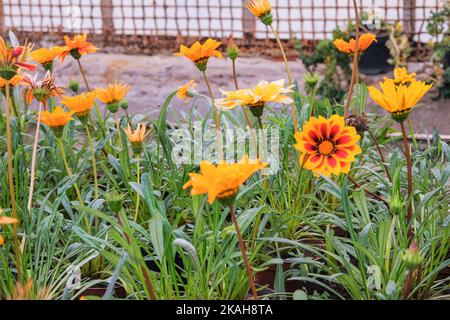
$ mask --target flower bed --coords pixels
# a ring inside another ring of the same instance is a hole
[[[212,39],[181,47],[176,55],[185,57],[187,65],[193,63],[208,88],[208,96],[197,93],[195,80],[173,90],[164,103],[157,120],[130,113],[126,97],[132,88],[117,81],[104,88],[91,88],[83,68],[83,57],[98,50],[85,36],[65,37],[65,46],[33,50],[31,44],[20,45],[12,35],[10,42],[0,41],[0,84],[5,112],[1,118],[2,139],[0,213],[0,298],[11,299],[211,299],[443,299],[448,296],[449,206],[450,147],[436,131],[426,145],[417,141],[409,117],[431,87],[404,68],[396,68],[393,76],[376,87],[367,87],[358,77],[357,59],[376,40],[374,35],[356,33],[356,39],[335,41],[336,49],[354,59],[350,91],[341,102],[317,98],[318,74],[306,74],[303,88],[299,88],[290,70],[282,43],[278,41],[285,63],[287,80],[262,80],[251,88],[240,88],[238,67],[239,51],[231,36],[226,50],[236,90],[223,92],[222,97],[215,97],[208,76],[208,66],[223,56],[220,42]],[[78,82],[71,82],[68,88],[59,87],[53,69],[55,62],[74,58],[88,90],[81,93]],[[251,0],[247,8],[277,37],[269,0]],[[193,104],[191,110],[173,126],[167,125],[167,117],[173,98]],[[366,108],[368,97],[386,111],[383,116],[367,113]],[[205,104],[211,110],[205,117],[194,111],[197,104]],[[31,124],[37,124],[30,143],[27,138]],[[28,107],[36,102],[38,109]],[[395,124],[402,130],[396,133]]]

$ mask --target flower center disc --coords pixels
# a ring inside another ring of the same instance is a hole
[[[319,153],[323,155],[327,155],[331,154],[334,148],[334,146],[330,141],[324,140],[326,141],[321,142],[318,148]]]

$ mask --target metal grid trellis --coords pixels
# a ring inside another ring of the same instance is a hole
[[[246,0],[0,0],[0,30],[2,34],[11,29],[33,39],[49,35],[86,32],[98,39],[102,39],[106,45],[137,45],[129,50],[150,48],[154,51],[161,49],[171,49],[181,42],[196,38],[212,37],[223,39],[231,34],[243,44],[250,44],[257,49],[263,47],[254,44],[258,42],[266,44],[273,38],[264,25],[256,22],[254,18],[245,8]],[[336,26],[344,26],[349,20],[354,18],[352,0],[271,0],[277,29],[282,39],[288,41],[294,38],[312,42],[329,37]],[[432,10],[437,12],[444,4],[444,0],[361,0],[362,12],[373,12],[379,17],[389,23],[401,21],[413,40],[419,43],[427,41],[426,26]]]

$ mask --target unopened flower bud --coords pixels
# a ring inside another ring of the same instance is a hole
[[[122,209],[124,200],[124,196],[115,191],[111,191],[111,192],[105,194],[105,200],[109,209],[113,212],[118,212]]]
[[[129,105],[128,106],[128,102],[127,100],[123,100],[119,103],[119,107],[124,110],[127,110]]]
[[[390,211],[395,217],[396,214],[396,216],[400,215],[404,206],[404,203],[401,198],[399,194],[396,194],[390,199],[389,203]]]
[[[227,53],[228,57],[232,60],[236,60],[238,58],[239,54],[239,50],[236,44],[232,35],[229,36],[228,44],[228,48]]]
[[[409,249],[405,250],[401,253],[401,258],[406,267],[409,271],[413,271],[418,269],[422,263],[423,261],[423,256],[420,252],[417,243],[413,242],[410,246]]]
[[[79,85],[78,81],[74,80],[70,80],[69,85],[69,87],[74,94],[78,93],[80,88]]]
[[[308,94],[311,94],[317,86],[319,82],[320,78],[318,74],[316,73],[312,74],[314,73],[307,72],[304,77],[305,85],[305,89]]]

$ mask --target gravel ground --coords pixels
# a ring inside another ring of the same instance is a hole
[[[192,63],[182,57],[166,56],[137,56],[114,54],[96,54],[83,57],[82,62],[92,87],[103,86],[115,80],[129,84],[133,87],[128,96],[130,111],[134,113],[155,114],[169,93],[193,78],[199,83],[197,90],[206,95],[207,91],[201,75]],[[437,127],[442,134],[450,134],[450,105],[449,100],[434,101],[430,98],[435,94],[431,93],[424,101],[424,105],[413,112],[412,117],[416,132],[432,132],[433,127]],[[240,87],[254,86],[259,80],[271,81],[285,78],[283,63],[262,58],[240,58],[238,62],[238,68]],[[230,61],[226,59],[211,59],[207,73],[215,93],[219,97],[219,88],[226,90],[234,89],[232,79]],[[76,63],[69,57],[64,64],[58,66],[56,70],[58,79],[64,84],[68,83],[69,79],[76,79],[83,83]],[[293,74],[300,81],[306,70],[300,60],[290,62]],[[407,67],[420,75],[429,71],[429,67],[423,63],[414,63]],[[174,100],[173,107],[188,111],[188,107],[182,102]],[[383,75],[376,77],[370,77],[365,80],[370,83],[376,83]]]

